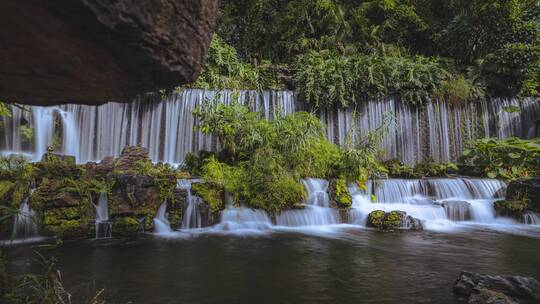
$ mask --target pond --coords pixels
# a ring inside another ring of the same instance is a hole
[[[456,301],[452,292],[453,283],[461,270],[493,274],[506,274],[530,276],[540,280],[540,227],[520,225],[510,229],[506,226],[464,224],[449,233],[432,231],[387,233],[345,225],[296,229],[276,229],[264,232],[227,233],[210,231],[194,233],[177,232],[165,237],[150,234],[135,240],[90,241],[67,243],[57,249],[41,251],[58,259],[65,286],[73,293],[75,299],[88,294],[88,290],[105,288],[108,303],[452,303]],[[8,248],[11,270],[20,273],[30,270],[34,256],[32,247]]]

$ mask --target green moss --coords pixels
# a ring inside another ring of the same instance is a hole
[[[344,177],[341,177],[335,181],[335,197],[337,205],[342,208],[350,208],[352,204],[352,197],[349,192],[346,181]]]
[[[139,226],[140,226],[139,222],[136,218],[132,217],[118,217],[114,219],[113,230],[115,234],[128,235],[134,234],[140,232]]]
[[[77,220],[61,220],[55,225],[51,225],[45,226],[45,231],[62,239],[70,239],[84,237],[88,235],[90,231],[88,225],[85,221]]]
[[[70,207],[66,208],[49,209],[44,212],[44,225],[57,225],[63,221],[68,220],[80,219],[82,217],[79,208],[75,207]]]
[[[526,199],[519,200],[504,200],[498,201],[494,203],[494,207],[497,213],[502,216],[507,216],[516,218],[520,218],[523,212],[529,209],[529,201]]]
[[[383,222],[383,228],[386,230],[392,230],[399,229],[401,225],[403,218],[403,212],[397,211],[391,211],[385,215]]]
[[[14,186],[14,183],[10,181],[5,180],[1,180],[0,183],[0,199],[5,202],[9,201],[10,200],[6,199],[12,190]]]
[[[367,223],[369,227],[371,227],[382,228],[384,219],[385,217],[385,212],[381,210],[376,210],[369,213]]]
[[[209,205],[212,212],[216,212],[224,209],[223,190],[216,187],[208,183],[197,183],[192,185],[192,189],[195,194],[203,199],[203,201]]]

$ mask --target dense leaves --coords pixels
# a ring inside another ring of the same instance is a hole
[[[477,167],[486,175],[491,178],[496,178],[513,179],[523,177],[538,176],[540,173],[540,139],[523,140],[518,138],[498,139],[489,138],[487,139],[482,139],[471,142],[470,147],[463,152],[463,163]]]
[[[362,182],[384,170],[374,154],[378,149],[372,147],[376,142],[368,141],[341,148],[331,143],[326,139],[323,126],[317,116],[304,112],[299,112],[267,121],[258,113],[248,111],[246,107],[236,104],[230,106],[208,102],[198,109],[194,114],[200,121],[200,129],[206,133],[212,133],[218,137],[222,150],[217,157],[207,153],[207,159],[202,161],[191,155],[189,164],[193,173],[199,173],[209,185],[203,191],[207,197],[216,197],[215,193],[223,191],[232,195],[237,203],[242,203],[250,207],[263,208],[270,211],[277,211],[287,208],[294,208],[304,200],[306,194],[304,188],[300,182],[302,178],[310,177],[329,178],[343,177],[350,181],[358,181]],[[208,192],[211,188],[215,190],[213,195]]]
[[[314,106],[349,106],[363,98],[378,98],[391,94],[400,96],[402,100],[419,105],[431,98],[447,98],[457,102],[474,99],[484,95],[493,96],[537,95],[540,81],[540,4],[534,0],[442,0],[373,0],[361,1],[339,0],[240,0],[223,0],[218,30],[219,37],[210,52],[210,61],[202,78],[209,84],[222,84],[218,87],[248,87],[255,88],[280,87],[279,82],[288,78],[278,77],[274,70],[260,69],[264,66],[283,65],[281,71],[289,70],[296,81],[293,86]],[[235,81],[210,81],[209,79],[219,80],[218,73]],[[226,67],[221,60],[230,60],[238,67]],[[235,49],[240,56],[221,56]]]

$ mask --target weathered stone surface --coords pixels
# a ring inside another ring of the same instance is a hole
[[[536,212],[540,212],[540,177],[536,177],[534,178],[524,179],[520,179],[510,182],[507,189],[506,198],[508,200],[514,200],[522,198],[526,198],[530,204],[528,209]]]
[[[367,224],[368,227],[377,228],[381,230],[387,231],[400,230],[423,230],[423,225],[422,221],[409,215],[405,212],[396,210],[390,212],[386,212],[381,210],[375,210],[368,215]]]
[[[540,283],[531,277],[511,276],[505,277],[480,274],[462,271],[455,283],[453,289],[454,293],[471,304],[491,304],[536,303],[540,303]]]
[[[129,170],[134,168],[138,162],[146,162],[150,161],[149,155],[147,149],[143,147],[133,146],[127,146],[123,148],[120,156],[117,161],[116,165],[116,169],[126,171],[124,170]]]
[[[18,103],[48,105],[63,103],[77,103],[98,104],[110,101],[130,101],[138,94],[193,82],[203,66],[217,15],[219,0],[119,0],[115,1],[97,0],[2,0],[0,4],[0,15],[3,25],[0,29],[0,39],[2,43],[0,50],[0,99]]]

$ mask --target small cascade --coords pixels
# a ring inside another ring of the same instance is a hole
[[[154,226],[154,232],[158,234],[166,234],[172,232],[168,218],[167,205],[167,200],[164,200],[162,204],[160,206],[153,220]]]
[[[183,217],[181,227],[182,229],[203,228],[203,216],[200,209],[203,205],[203,201],[202,198],[192,194],[191,185],[195,182],[199,182],[199,180],[178,179],[177,184],[178,189],[183,189],[187,191],[186,201],[186,205],[183,212]]]
[[[234,207],[234,200],[231,194],[227,193],[226,196],[226,209],[221,212],[220,222],[212,228],[217,231],[244,232],[244,231],[253,232],[269,230],[272,226],[271,220],[267,213],[263,210],[257,209],[252,209],[244,207]]]
[[[491,179],[457,178],[431,178],[427,179],[398,179],[376,180],[367,184],[367,191],[360,191],[356,185],[350,185],[349,190],[353,197],[353,207],[349,215],[352,224],[365,225],[369,213],[375,210],[382,210],[388,212],[394,210],[404,211],[409,215],[424,221],[428,224],[443,224],[448,222],[471,221],[489,223],[495,221],[495,212],[493,206],[494,201],[504,195],[506,184],[502,181]],[[375,202],[371,201],[371,194],[375,194]]]
[[[303,209],[297,210],[287,210],[282,212],[276,216],[276,225],[281,226],[297,227],[300,226],[316,226],[338,224],[339,222],[339,215],[336,209],[330,207],[329,197],[327,192],[329,183],[325,180],[321,179],[311,179],[311,178],[303,181],[305,187],[308,193],[308,198]]]
[[[522,217],[521,222],[528,225],[540,225],[540,215],[536,213],[530,212],[525,212]]]
[[[97,205],[93,204],[96,212],[95,227],[95,239],[106,238],[111,238],[112,234],[112,221],[109,220],[108,211],[108,199],[106,193],[100,193]]]
[[[15,215],[12,233],[12,239],[26,239],[38,236],[38,226],[36,222],[35,212],[31,209],[28,198],[25,198],[22,203],[17,214]]]

